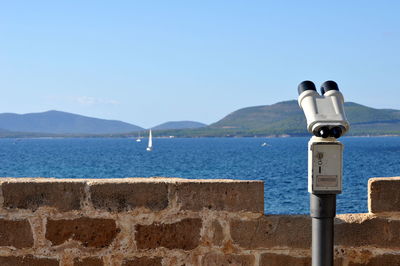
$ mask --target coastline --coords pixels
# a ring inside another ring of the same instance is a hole
[[[30,136],[0,136],[0,139],[12,139],[16,140],[23,139],[72,139],[76,138],[89,139],[93,138],[94,139],[130,139],[128,138],[136,139],[136,136],[128,136],[112,135],[106,136],[102,135],[98,136],[94,135],[71,135],[67,136],[63,135],[57,136]],[[285,135],[253,136],[191,136],[193,137],[187,136],[181,136],[183,137],[177,136],[153,136],[154,139],[191,139],[214,138],[227,138],[225,139],[234,138],[254,138],[265,139],[286,138],[309,137],[312,135]],[[342,136],[348,138],[363,138],[386,137],[400,137],[400,134],[384,134],[380,135],[348,135]],[[142,139],[148,139],[146,137]]]

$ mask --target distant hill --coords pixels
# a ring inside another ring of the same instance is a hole
[[[241,137],[289,136],[307,136],[311,135],[306,131],[306,121],[303,113],[296,101],[292,100],[269,105],[249,107],[240,109],[229,114],[220,120],[208,126],[199,122],[183,121],[169,122],[153,127],[153,136],[200,137]],[[0,137],[55,137],[59,136],[70,137],[78,137],[83,136],[92,137],[129,137],[144,129],[140,127],[119,121],[94,118],[68,113],[56,111],[26,114],[22,115],[7,113],[0,114]],[[348,101],[345,105],[346,114],[352,127],[347,135],[400,135],[400,110],[386,109],[376,109]]]
[[[151,128],[154,130],[161,130],[180,129],[186,129],[199,128],[207,126],[206,124],[198,122],[192,121],[170,121],[156,126]]]
[[[5,113],[0,114],[0,128],[7,131],[22,133],[23,132],[57,134],[100,134],[123,133],[144,130],[141,127],[116,120],[108,120],[89,117],[65,112],[55,111],[46,111],[48,112],[23,114]]]
[[[251,107],[240,109],[228,115],[217,122],[210,125],[210,128],[225,129],[229,129],[233,131],[243,131],[266,132],[273,134],[296,134],[305,132],[305,116],[295,100],[291,101],[280,102],[272,105],[268,105]]]
[[[297,101],[293,100],[269,105],[257,106],[244,108],[233,112],[222,119],[204,128],[188,130],[174,130],[156,132],[156,135],[171,135],[184,137],[215,136],[275,136],[282,135],[297,136],[310,135],[306,130],[306,121],[303,112],[299,107]],[[386,109],[376,109],[355,103],[351,102],[346,102],[345,107],[346,114],[351,125],[351,129],[348,135],[400,135],[400,110]]]
[[[215,123],[210,125],[211,128],[229,128],[234,130],[258,133],[262,132],[276,134],[286,134],[290,135],[307,134],[306,127],[306,120],[302,111],[299,107],[297,101],[289,101],[281,102],[271,105],[251,107],[238,110],[232,113]],[[346,102],[345,107],[346,115],[351,125],[351,129],[348,135],[365,135],[400,134],[400,110],[384,109],[376,109],[352,102]]]

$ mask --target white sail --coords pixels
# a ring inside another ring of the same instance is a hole
[[[149,135],[148,146],[146,150],[149,151],[153,150],[152,149],[152,132],[150,128]]]

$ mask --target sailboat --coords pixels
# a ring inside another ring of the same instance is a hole
[[[136,142],[141,142],[141,139],[140,132],[139,130],[138,139],[137,137]]]
[[[152,132],[150,128],[149,134],[148,147],[145,149],[148,151],[152,151]]]

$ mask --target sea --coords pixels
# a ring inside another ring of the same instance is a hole
[[[310,138],[304,137],[288,138],[153,138],[153,152],[146,151],[147,139],[137,143],[135,138],[100,138],[0,139],[0,177],[45,177],[68,178],[112,178],[161,176],[166,177],[177,177],[193,179],[210,179],[223,178],[247,180],[264,180],[265,192],[265,214],[309,214],[309,195],[307,191],[307,144]],[[367,212],[367,182],[370,177],[387,177],[400,176],[400,137],[344,137],[339,140],[344,144],[343,193],[337,196],[337,213],[354,213]]]

